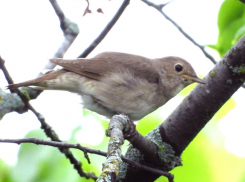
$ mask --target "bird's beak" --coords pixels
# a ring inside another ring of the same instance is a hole
[[[201,79],[196,76],[190,76],[183,74],[184,75],[180,75],[183,77],[198,83],[202,84],[206,84],[206,82],[205,82]]]

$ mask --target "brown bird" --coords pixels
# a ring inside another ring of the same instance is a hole
[[[140,56],[122,53],[110,52],[106,52],[98,55],[93,58],[87,59],[50,59],[51,62],[63,67],[63,69],[49,72],[43,76],[32,80],[16,84],[12,84],[8,86],[9,89],[13,89],[24,86],[36,86],[37,89],[48,90],[66,90],[72,92],[78,93],[82,98],[84,108],[105,116],[109,118],[119,113],[128,115],[131,120],[139,120],[156,109],[163,105],[185,87],[192,83],[196,82],[204,84],[205,82],[199,78],[197,76],[191,65],[183,59],[178,57],[168,57],[153,59],[151,59]]]

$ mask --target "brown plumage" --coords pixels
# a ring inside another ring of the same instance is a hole
[[[35,86],[39,89],[67,90],[68,91],[77,93],[82,96],[83,104],[84,108],[91,110],[105,116],[110,117],[117,113],[123,113],[128,115],[133,120],[138,120],[164,104],[186,86],[194,82],[205,83],[197,77],[195,72],[189,63],[182,59],[177,57],[168,57],[156,59],[150,59],[140,56],[128,54],[111,52],[106,52],[98,55],[93,58],[87,59],[75,59],[71,60],[67,59],[50,59],[51,62],[63,67],[63,69],[57,71],[53,71],[41,77],[28,81],[22,83],[9,85],[8,88],[12,89],[23,86]]]
[[[150,82],[155,81],[154,79],[159,77],[157,76],[159,76],[156,70],[152,67],[152,63],[150,59],[139,56],[120,53],[110,53],[106,52],[98,55],[96,57],[89,59],[70,59],[72,60],[66,59],[50,59],[50,62],[57,64],[68,70],[87,77],[92,79],[99,80],[104,76],[109,73],[127,69],[129,72],[133,72],[135,76],[139,77],[143,77],[146,79]]]

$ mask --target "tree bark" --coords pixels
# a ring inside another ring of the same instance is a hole
[[[237,90],[244,82],[245,78],[245,36],[243,36],[226,54],[204,78],[206,85],[198,84],[193,90],[164,122],[160,126],[160,130],[162,141],[171,145],[175,151],[175,155],[179,156],[201,130],[222,106]],[[144,182],[153,181],[159,177],[159,175],[153,174],[142,170],[135,172],[133,168],[127,168],[126,176],[120,181],[125,181]],[[131,150],[126,153],[129,154]]]

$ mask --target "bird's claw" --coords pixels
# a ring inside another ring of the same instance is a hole
[[[129,117],[128,124],[127,128],[126,128],[123,130],[124,138],[128,140],[132,139],[138,132],[137,133],[136,126],[130,118]]]

